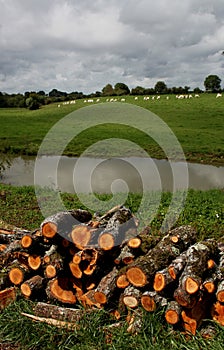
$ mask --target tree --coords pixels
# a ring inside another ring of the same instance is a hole
[[[204,84],[206,91],[216,92],[221,90],[221,79],[216,75],[210,75],[205,78]]]
[[[115,94],[119,96],[123,95],[127,95],[130,94],[130,90],[126,84],[122,83],[116,83],[114,87]]]
[[[133,95],[144,95],[145,90],[146,89],[140,86],[136,86],[135,88],[132,88],[131,93]]]
[[[110,96],[114,95],[114,90],[111,84],[107,84],[102,90],[103,97],[104,96]]]
[[[158,81],[155,85],[154,89],[156,93],[166,93],[167,91],[167,87],[165,83],[166,82],[161,81]]]

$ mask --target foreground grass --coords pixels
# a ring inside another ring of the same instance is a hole
[[[182,349],[186,350],[201,349],[222,350],[224,341],[224,328],[214,323],[210,320],[204,321],[202,325],[211,324],[216,328],[216,334],[214,338],[206,340],[201,337],[199,330],[196,336],[186,339],[180,331],[174,331],[165,321],[163,308],[159,309],[153,313],[143,312],[143,326],[139,334],[134,336],[127,333],[127,325],[124,319],[118,328],[105,332],[105,327],[115,322],[109,314],[103,310],[96,311],[94,314],[88,315],[81,321],[76,330],[71,331],[54,327],[40,323],[35,323],[20,314],[22,312],[33,313],[33,302],[19,298],[16,302],[0,313],[0,342],[6,342],[19,345],[22,350],[42,349],[51,350],[56,349],[67,350],[133,349],[145,350],[152,349],[158,350],[173,349]],[[223,190],[198,191],[190,190],[187,197],[185,205],[176,225],[187,224],[193,225],[198,230],[198,240],[213,237],[218,239],[224,235],[224,194]],[[33,187],[13,187],[5,185],[0,185],[0,219],[17,226],[28,229],[38,228],[43,218],[37,203]],[[140,213],[141,225],[151,224],[153,234],[158,232],[171,199],[171,193],[163,193],[158,211],[152,222],[149,221],[150,207],[155,195],[151,193],[145,207],[145,211]],[[61,195],[66,208],[85,208],[76,195],[66,194]],[[136,213],[141,199],[139,194],[130,194],[125,205]],[[102,202],[102,214],[106,208],[106,201],[110,199],[110,195],[96,195]],[[47,191],[45,201],[50,203],[52,212],[56,211]]]
[[[176,223],[176,227],[183,224],[191,224],[198,230],[198,239],[211,237],[218,238],[224,235],[224,190],[215,190],[203,191],[189,190],[186,199],[183,209]],[[16,226],[31,230],[39,227],[41,222],[44,218],[39,208],[34,188],[33,186],[17,187],[0,184],[0,219]],[[154,233],[157,233],[160,228],[170,204],[172,196],[171,192],[163,192],[161,198],[156,214],[151,212],[154,210],[154,202],[157,197],[155,192],[150,192],[146,197],[142,211],[138,213],[138,209],[142,199],[141,194],[134,193],[130,193],[125,204],[133,213],[137,213],[142,227],[150,224]],[[89,210],[93,213],[91,209],[91,201],[94,200],[85,195],[85,199],[86,207],[81,201],[76,194],[62,193],[61,198],[65,207],[68,209],[80,208]],[[48,207],[51,214],[55,213],[57,209],[49,191],[43,189],[42,197]],[[101,207],[98,208],[102,213],[111,208],[111,203],[107,209],[107,201],[111,200],[111,195],[95,195],[100,199]],[[114,205],[120,204],[119,195],[114,198]]]
[[[178,139],[185,153],[187,160],[210,163],[224,163],[223,112],[223,100],[215,98],[214,94],[202,94],[199,99],[181,100],[176,100],[175,96],[171,95],[168,101],[164,95],[159,101],[144,101],[142,96],[136,102],[133,96],[126,97],[126,102],[137,105],[151,111],[159,116],[172,130]],[[73,111],[77,110],[86,106],[83,100],[78,100],[75,105],[68,105],[58,108],[56,104],[46,106],[36,111],[31,111],[24,109],[0,109],[0,152],[9,153],[13,154],[36,155],[43,139],[52,126],[62,118]],[[74,156],[78,156],[91,145],[100,140],[114,137],[122,139],[130,140],[137,144],[148,153],[151,157],[160,158],[165,158],[164,153],[154,140],[138,130],[128,127],[117,126],[112,124],[102,124],[85,131],[71,141],[64,150],[64,154]],[[84,119],[79,123],[85,123]],[[107,100],[102,98],[101,102]],[[129,121],[124,119],[124,123]]]
[[[129,349],[152,350],[178,349],[193,350],[197,349],[222,350],[224,341],[224,329],[211,321],[204,322],[204,327],[207,323],[214,325],[216,331],[216,335],[213,339],[207,340],[203,339],[199,333],[195,336],[187,339],[179,330],[175,332],[164,320],[164,311],[161,307],[156,313],[143,313],[143,325],[140,333],[136,335],[132,335],[126,332],[127,326],[126,321],[122,321],[120,327],[106,333],[104,329],[115,321],[106,313],[102,310],[97,311],[91,315],[87,315],[77,326],[77,330],[70,331],[65,329],[60,329],[41,323],[35,323],[20,314],[23,312],[32,313],[32,309],[33,303],[25,300],[19,300],[5,310],[0,315],[0,340],[14,344],[19,344],[22,350],[42,350],[94,350],[109,349],[124,350]]]

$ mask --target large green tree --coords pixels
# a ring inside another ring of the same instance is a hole
[[[210,75],[205,78],[204,84],[206,91],[209,91],[216,92],[221,90],[221,79],[216,75]]]
[[[111,84],[107,84],[104,88],[103,86],[102,93],[102,95],[105,96],[110,96],[114,95],[114,90]]]
[[[123,95],[127,95],[130,94],[130,90],[126,84],[122,83],[116,83],[114,87],[115,94],[119,96]]]
[[[161,81],[158,81],[155,85],[154,89],[156,93],[166,93],[167,91],[167,87],[165,83],[166,82]]]

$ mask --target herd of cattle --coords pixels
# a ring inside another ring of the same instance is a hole
[[[179,94],[181,95],[176,95],[176,99],[187,99],[198,98],[201,96],[198,94]],[[122,97],[123,98],[108,98],[107,97],[106,102],[126,102],[126,99]],[[143,99],[145,101],[152,99],[150,100],[160,100],[162,96],[158,95],[156,96],[144,96]],[[97,103],[101,101],[101,99],[99,98],[94,99],[90,98],[91,99],[84,99],[83,102],[86,103],[92,103],[96,102]],[[71,100],[69,101],[64,101],[62,104],[62,105],[75,104],[76,102],[75,100]],[[215,97],[218,98],[222,97],[222,95],[221,93],[217,93]],[[134,100],[138,100],[139,98],[140,97],[136,96],[135,95]],[[169,100],[170,97],[169,96],[165,96],[166,100]],[[59,109],[61,106],[61,104],[58,104]]]

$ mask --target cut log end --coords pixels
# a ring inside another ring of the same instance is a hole
[[[186,280],[185,284],[185,288],[188,294],[195,294],[199,289],[199,285],[197,281],[193,278],[192,277],[188,277]]]
[[[72,304],[76,303],[76,297],[73,292],[73,291],[68,289],[67,283],[67,279],[61,279],[57,278],[53,280],[52,279],[49,285],[50,293],[52,297],[64,303],[67,303]]]
[[[214,320],[221,325],[224,326],[224,305],[218,301],[212,306],[211,314],[213,319]]]
[[[105,304],[107,301],[107,299],[104,293],[96,291],[94,294],[94,297],[97,303],[101,304]]]
[[[142,287],[146,284],[147,280],[146,276],[142,270],[140,268],[136,267],[132,267],[128,269],[126,273],[128,279],[130,283],[137,287]]]
[[[217,292],[217,300],[222,303],[224,303],[224,290],[220,290],[222,291]]]
[[[165,279],[164,275],[160,273],[156,273],[154,280],[153,286],[154,290],[158,292],[163,290],[165,287]]]
[[[24,248],[29,248],[32,244],[32,237],[29,235],[24,235],[21,240],[21,246]]]
[[[183,310],[181,314],[184,326],[184,328],[187,334],[188,333],[194,335],[196,334],[197,326],[197,321],[195,319],[188,316],[185,310]]]
[[[21,284],[24,278],[24,274],[22,270],[18,268],[12,268],[9,273],[9,278],[11,282],[15,285],[17,285]]]
[[[45,276],[50,279],[50,278],[54,278],[55,277],[57,272],[56,268],[52,265],[48,265],[45,270]]]
[[[98,243],[100,248],[104,250],[111,250],[114,246],[114,239],[113,235],[108,232],[106,232],[102,234],[99,238]]]
[[[165,314],[165,318],[168,323],[174,325],[178,323],[179,321],[179,317],[178,313],[173,310],[167,310]]]
[[[144,297],[144,294],[141,298],[141,302],[142,306],[146,311],[151,312],[155,311],[157,306],[156,305],[156,301],[155,303],[154,299],[149,296],[145,295]]]
[[[20,288],[21,288],[21,290],[22,294],[26,297],[30,297],[32,292],[30,286],[28,284],[24,283],[23,283]]]
[[[126,276],[126,274],[124,274],[120,275],[117,279],[116,284],[118,288],[123,288],[123,289],[127,287],[129,284],[129,282]]]
[[[168,272],[170,276],[173,280],[175,280],[177,276],[175,270],[176,269],[172,266],[170,266],[168,270]]]
[[[71,272],[73,276],[79,279],[81,278],[83,273],[82,272],[78,264],[76,264],[72,262],[70,262],[69,265]]]
[[[203,283],[203,286],[208,293],[211,294],[215,292],[216,288],[215,284],[214,283],[209,281],[210,282],[207,282]]]
[[[126,306],[132,308],[134,308],[138,306],[138,299],[137,301],[136,297],[132,296],[124,296],[123,301]]]
[[[42,232],[43,236],[45,236],[47,238],[52,238],[56,235],[57,231],[57,226],[56,224],[51,222],[46,222],[48,223],[44,223],[42,227]]]
[[[28,258],[28,264],[32,270],[38,270],[41,265],[41,257],[37,255],[30,255]]]
[[[90,240],[91,236],[91,228],[84,225],[78,225],[72,230],[71,235],[71,237],[73,242],[79,250],[80,249],[84,249],[88,244]]]
[[[141,239],[137,237],[129,239],[128,243],[126,244],[131,248],[139,248],[141,244]]]

